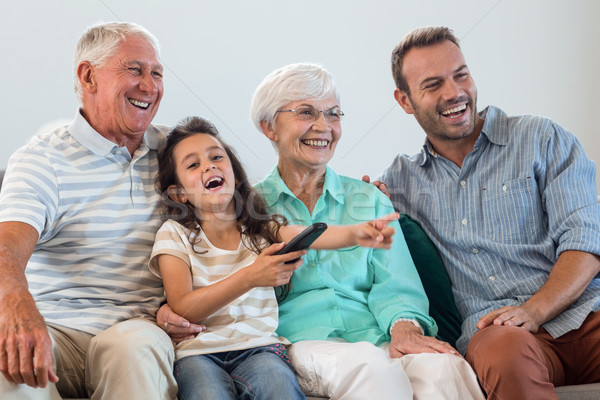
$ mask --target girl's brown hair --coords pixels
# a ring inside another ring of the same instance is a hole
[[[244,243],[248,245],[251,250],[258,254],[263,250],[265,241],[270,244],[279,242],[279,227],[288,224],[284,216],[268,214],[266,205],[263,199],[251,185],[242,164],[234,150],[222,140],[215,126],[209,121],[203,118],[194,116],[182,120],[169,134],[165,145],[159,152],[158,156],[159,170],[156,179],[156,189],[161,195],[163,207],[162,214],[164,219],[173,219],[194,233],[196,238],[201,229],[201,218],[196,213],[195,207],[188,202],[182,203],[172,200],[168,194],[169,187],[173,185],[182,188],[177,177],[174,156],[174,147],[186,138],[200,134],[210,135],[220,142],[231,162],[236,183],[234,197],[237,225],[238,230],[244,235]],[[279,301],[286,297],[289,290],[289,284],[275,288]]]

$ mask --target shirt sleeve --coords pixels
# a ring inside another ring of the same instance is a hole
[[[553,240],[557,245],[556,258],[565,250],[577,250],[600,255],[600,206],[597,202],[596,178],[595,163],[586,156],[582,146],[575,136],[553,122],[549,131],[545,138],[545,160],[546,171],[540,189],[548,217],[548,227]]]
[[[392,323],[399,318],[416,320],[428,336],[435,336],[437,329],[435,322],[428,314],[429,304],[417,271],[409,251],[398,221],[394,221],[389,225],[394,228],[395,232],[391,249],[373,249],[369,267],[374,270],[374,282],[368,298],[368,304],[380,327],[385,332],[389,332]],[[377,216],[383,216],[393,212],[393,208],[388,198],[382,194],[377,194]]]
[[[191,262],[186,247],[185,241],[188,238],[175,227],[177,223],[171,220],[167,220],[157,232],[149,263],[149,270],[155,275],[162,278],[158,262],[158,256],[164,254],[172,255],[183,260],[191,269]]]
[[[40,236],[40,240],[44,240],[43,230],[50,226],[56,217],[59,199],[58,194],[58,185],[53,166],[47,157],[33,146],[28,144],[15,152],[10,158],[2,185],[2,190],[0,196],[0,222],[22,222],[30,225],[36,229]]]

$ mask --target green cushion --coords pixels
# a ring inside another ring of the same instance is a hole
[[[400,214],[399,220],[406,242],[422,282],[429,301],[429,313],[437,323],[439,329],[437,337],[455,346],[456,341],[460,335],[461,319],[455,304],[449,279],[441,258],[435,246],[416,220],[405,214]]]

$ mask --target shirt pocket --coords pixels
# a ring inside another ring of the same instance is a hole
[[[482,195],[483,201],[484,230],[487,238],[497,242],[510,243],[521,243],[535,236],[539,230],[541,221],[541,207],[531,178],[527,177],[508,181],[497,185],[485,188]]]

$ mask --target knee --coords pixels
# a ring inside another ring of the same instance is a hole
[[[466,358],[473,366],[478,373],[491,367],[497,371],[501,371],[505,374],[509,374],[515,370],[515,365],[519,365],[519,359],[524,356],[536,346],[535,338],[530,332],[522,328],[513,326],[491,326],[475,333],[470,342],[467,349]]]
[[[402,368],[396,368],[388,354],[387,349],[383,349],[367,342],[356,342],[345,352],[340,354],[339,365],[343,365],[346,372],[354,377],[353,379],[367,379],[373,381],[378,381],[392,379],[399,382],[408,379]]]
[[[161,329],[150,321],[140,320],[130,320],[118,323],[112,327],[98,334],[91,340],[89,349],[90,355],[97,354],[110,354],[122,359],[129,357],[137,359],[136,355],[160,354],[169,358],[174,358],[174,350],[173,345],[168,335]]]

